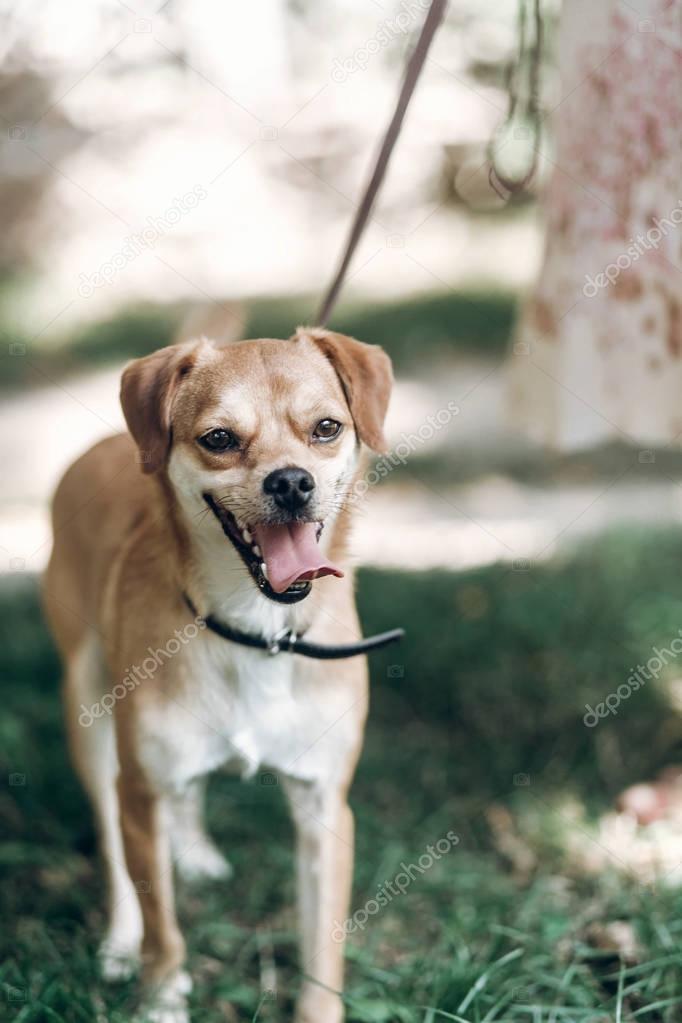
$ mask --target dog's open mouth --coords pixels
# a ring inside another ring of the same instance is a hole
[[[204,493],[203,498],[220,523],[224,532],[238,552],[261,592],[270,599],[283,603],[296,603],[309,595],[314,579],[327,575],[343,576],[343,572],[325,558],[319,548],[319,541],[323,527],[321,522],[293,521],[285,523],[256,523],[242,528],[234,516],[209,493]]]

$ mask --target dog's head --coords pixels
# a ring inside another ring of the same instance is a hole
[[[291,604],[307,596],[316,577],[342,573],[324,557],[320,543],[323,528],[334,520],[346,500],[357,466],[361,441],[376,451],[386,450],[382,428],[392,385],[391,361],[381,349],[326,330],[300,328],[292,339],[247,341],[219,347],[205,340],[168,347],[128,365],[122,377],[121,402],[128,427],[139,449],[144,473],[165,473],[191,528],[202,528],[197,509],[209,507],[262,593],[270,599]]]

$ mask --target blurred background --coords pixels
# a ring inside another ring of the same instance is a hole
[[[352,799],[358,826],[354,908],[451,829],[459,844],[354,936],[349,945],[348,1019],[367,1022],[672,1020],[682,1019],[682,772],[682,668],[673,641],[682,635],[682,478],[676,384],[682,339],[682,314],[672,298],[682,263],[674,201],[657,205],[656,173],[678,164],[682,15],[678,2],[604,3],[611,21],[588,31],[586,0],[542,3],[543,51],[520,45],[532,22],[532,5],[508,0],[451,0],[331,327],[387,348],[398,379],[389,415],[390,471],[372,474],[352,543],[365,633],[402,624],[409,633],[401,648],[372,656],[372,716]],[[27,2],[0,5],[0,358],[3,398],[0,414],[0,661],[4,685],[1,732],[2,1011],[18,1021],[128,1021],[135,988],[100,985],[93,954],[103,923],[104,900],[89,809],[67,762],[58,697],[59,667],[40,612],[39,578],[50,552],[49,500],[66,465],[98,439],[123,428],[117,385],[124,362],[198,330],[281,337],[312,320],[333,271],[427,7],[425,0],[277,0],[237,6],[203,0]],[[209,791],[211,829],[235,866],[236,882],[181,893],[179,904],[197,981],[193,1003],[196,1020],[288,1020],[297,983],[290,828],[279,792],[267,772],[246,784],[218,775]],[[604,175],[593,152],[608,149],[610,103],[631,112],[652,151],[634,156],[608,150]],[[635,270],[616,261],[640,223],[648,228],[668,214],[672,227]],[[536,163],[532,181],[517,191],[490,185],[490,153],[511,176]],[[577,187],[583,218],[581,258],[566,226],[566,188]],[[615,287],[592,301],[583,283],[614,260]],[[588,47],[580,75],[568,88],[561,67],[579,46]],[[609,87],[638,80],[640,101],[609,99]],[[535,110],[528,75],[535,60],[542,82]],[[572,152],[561,132],[584,132],[581,155]],[[627,228],[611,231],[601,208],[615,209]],[[638,368],[640,313],[649,336]],[[637,194],[627,208],[608,191]],[[597,224],[609,248],[587,236]],[[666,169],[662,191],[678,182]]]

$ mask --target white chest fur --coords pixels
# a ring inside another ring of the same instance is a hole
[[[246,778],[266,768],[299,780],[325,782],[333,779],[357,738],[357,715],[352,691],[329,684],[329,666],[284,653],[272,656],[264,652],[244,648],[204,630],[187,648],[173,688],[164,693],[163,705],[155,707],[141,724],[144,734],[142,745],[145,766],[161,787],[180,790],[191,780],[228,763]]]

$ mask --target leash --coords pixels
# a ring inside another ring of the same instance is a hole
[[[390,122],[380,147],[375,166],[356,212],[337,271],[321,303],[316,320],[319,326],[325,325],[335,305],[353,255],[369,218],[373,204],[384,177],[393,150],[401,130],[406,111],[426,60],[430,46],[447,8],[447,0],[432,0],[431,4],[414,49],[408,61],[398,99]]]
[[[382,647],[404,638],[405,632],[401,627],[350,644],[332,645],[324,645],[308,642],[299,638],[293,630],[283,629],[270,640],[258,635],[241,630],[220,621],[212,615],[199,616],[191,598],[183,592],[184,601],[191,613],[196,617],[201,617],[208,629],[225,639],[249,647],[266,651],[273,656],[281,652],[292,653],[315,659],[330,660],[354,657]]]

